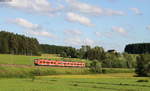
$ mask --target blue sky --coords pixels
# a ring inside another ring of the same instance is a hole
[[[150,18],[149,20],[150,14],[150,0],[13,0],[7,1],[2,0],[3,2],[0,2],[0,28],[14,33],[23,34],[27,36],[34,37],[38,39],[40,43],[48,44],[53,45],[59,45],[72,46],[78,48],[82,45],[101,46],[106,50],[111,49],[115,49],[121,52],[123,52],[125,45],[131,43],[150,42]]]

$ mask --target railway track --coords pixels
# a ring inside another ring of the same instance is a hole
[[[48,68],[81,68],[79,67],[62,67],[50,66],[43,66],[39,65],[41,66],[30,65],[18,64],[0,64],[0,66],[4,66],[15,67],[30,67],[37,68],[41,67],[45,68],[43,67]]]

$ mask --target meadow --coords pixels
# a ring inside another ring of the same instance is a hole
[[[33,56],[17,55],[1,54],[0,57],[0,77],[10,78],[14,77],[25,78],[40,75],[40,76],[45,75],[68,74],[89,74],[90,72],[88,68],[65,68],[67,67],[63,68],[57,67],[41,66],[34,66],[34,59],[41,58],[50,58],[54,60],[59,60],[62,58],[57,56],[59,55],[45,54],[41,55],[43,56]],[[69,58],[72,60],[76,60],[77,59],[73,59]]]
[[[93,74],[90,70],[89,68],[70,68],[66,67],[62,68],[58,67],[40,66],[34,66],[33,61],[33,59],[40,58],[49,58],[54,60],[58,60],[62,59],[62,57],[58,57],[58,55],[43,54],[42,56],[31,56],[15,55],[1,54],[0,57],[0,77],[10,78],[14,77],[25,78],[29,78],[33,76],[37,76],[50,75],[60,75],[71,74],[78,75]],[[109,73],[133,73],[134,71],[134,69],[118,68],[103,68],[106,74]],[[65,60],[78,60],[79,62],[79,59],[65,58]],[[81,61],[83,61],[82,59]]]
[[[26,78],[21,79],[19,78],[7,78],[0,79],[0,91],[149,91],[150,87],[150,78],[138,77],[132,77],[135,75],[131,73],[118,73],[116,74],[105,74],[87,75],[56,75],[35,77],[34,79]],[[141,82],[139,81],[144,80],[144,82]]]
[[[1,54],[0,57],[0,91],[149,91],[150,87],[150,78],[137,77],[133,77],[135,76],[134,71],[134,69],[118,68],[103,68],[104,71],[105,69],[105,74],[95,74],[91,72],[89,68],[71,68],[63,67],[65,68],[58,67],[38,66],[34,66],[33,61],[33,59],[40,58],[49,58],[58,60],[59,59],[65,59],[57,56],[59,55],[50,55],[46,54],[41,56],[29,56],[15,55]],[[76,60],[80,61],[79,59],[75,59],[67,58],[69,60]]]
[[[30,56],[20,55],[16,55],[4,54],[0,54],[0,64],[13,64],[26,65],[33,65],[33,59],[40,58],[40,56]]]
[[[74,58],[67,58],[59,57],[59,55],[55,54],[43,54],[40,56],[33,56],[19,55],[5,54],[0,54],[0,64],[12,64],[27,65],[34,65],[33,62],[34,59],[41,58],[46,58],[51,60],[55,60],[70,61],[80,61],[88,63],[91,63],[89,62],[91,61],[82,59]]]

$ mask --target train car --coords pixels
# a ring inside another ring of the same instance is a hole
[[[83,62],[70,62],[62,61],[58,61],[46,59],[35,59],[34,62],[35,65],[44,66],[53,66],[66,67],[85,67],[85,63]]]

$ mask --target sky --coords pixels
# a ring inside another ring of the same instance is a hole
[[[132,43],[143,43],[150,42],[150,0],[0,0],[0,29],[19,34],[25,35],[31,37],[37,38],[41,44],[47,44],[54,45],[71,46],[79,49],[82,45],[99,46],[103,47],[105,50],[114,49],[123,53],[125,45]]]

